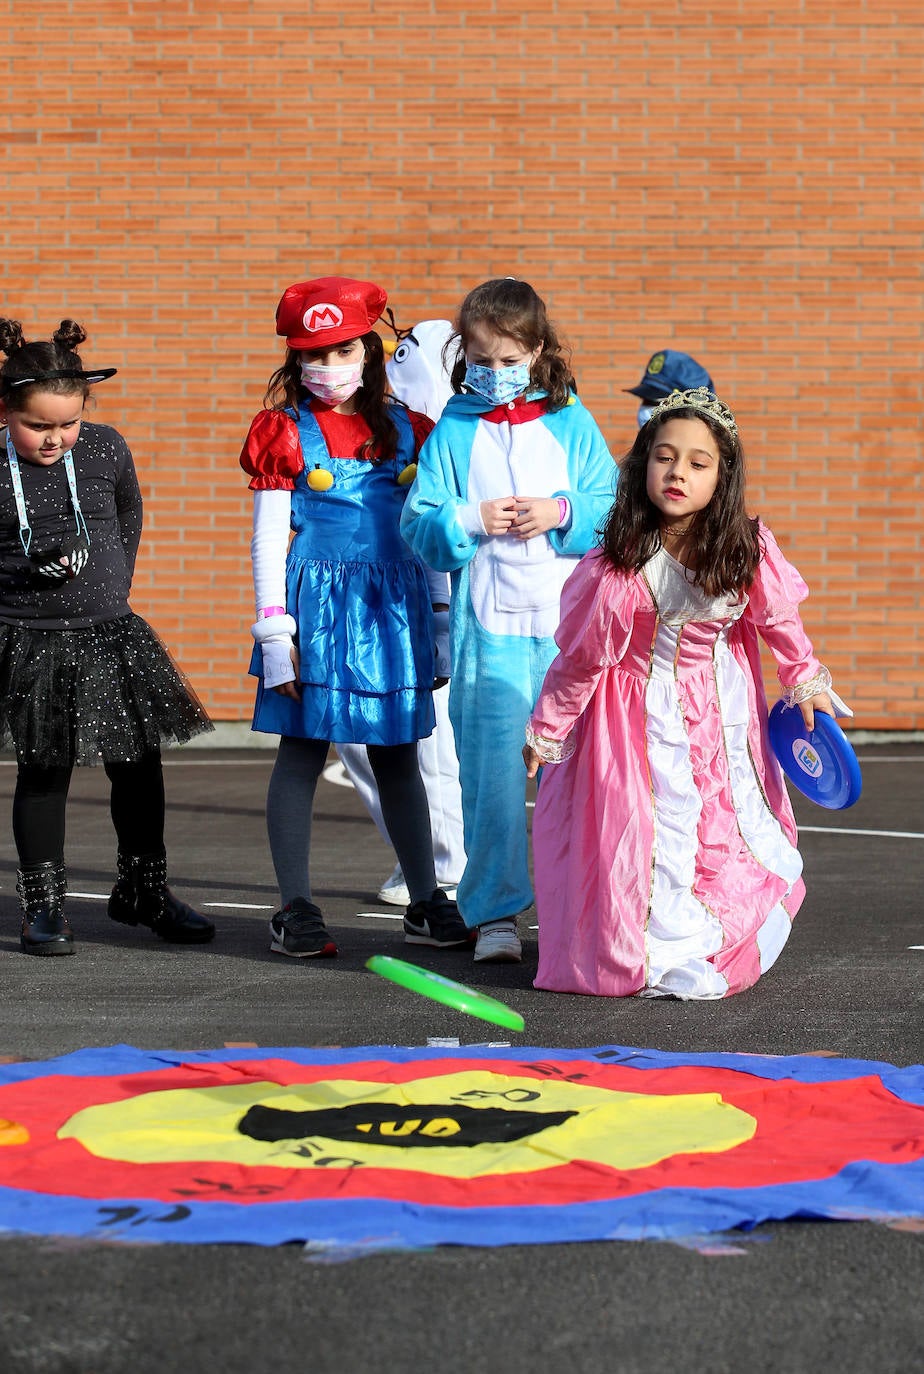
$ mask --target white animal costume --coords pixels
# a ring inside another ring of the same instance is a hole
[[[473,394],[453,395],[419,455],[417,478],[402,512],[401,530],[419,557],[430,567],[451,572],[450,648],[452,661],[449,708],[459,755],[468,864],[458,891],[458,905],[468,927],[514,917],[532,904],[525,819],[525,775],[521,754],[525,724],[555,653],[561,588],[580,558],[594,545],[596,533],[613,499],[617,469],[597,424],[575,395],[561,410],[550,411],[543,392],[535,392],[499,408]],[[565,498],[569,508],[560,528],[524,541],[511,534],[487,536],[481,519],[480,502],[510,495]]]
[[[432,693],[437,725],[432,735],[418,742],[418,761],[429,804],[436,878],[439,886],[452,889],[458,885],[465,866],[462,807],[458,760],[449,713],[449,686],[443,686]],[[392,393],[412,410],[437,420],[447,400],[453,393],[443,361],[443,349],[454,331],[448,320],[424,320],[402,337],[385,367]],[[357,745],[337,745],[337,750],[349,777],[386,843],[390,845],[382,814],[377,791],[365,748]],[[382,899],[402,903],[405,891],[399,867],[381,890]],[[430,577],[432,598],[449,602],[449,579],[444,575],[440,584],[439,575]],[[449,656],[438,639],[437,676],[450,676]]]

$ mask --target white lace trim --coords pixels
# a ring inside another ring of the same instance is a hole
[[[832,686],[832,676],[827,668],[823,667],[814,677],[803,683],[784,688],[782,694],[782,698],[790,708],[806,701],[818,694],[829,691]]]
[[[536,734],[528,722],[525,731],[527,744],[532,748],[539,757],[543,765],[560,763],[570,758],[575,750],[575,743],[570,735],[563,741],[558,741]]]

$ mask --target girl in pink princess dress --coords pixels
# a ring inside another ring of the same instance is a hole
[[[584,557],[564,587],[555,658],[529,722],[524,757],[530,777],[544,764],[533,828],[539,939],[537,988],[609,996],[641,995],[715,999],[751,986],[778,957],[805,893],[795,823],[779,766],[769,747],[758,635],[774,654],[786,698],[799,705],[809,730],[816,710],[849,715],[813,651],[797,610],[809,591],[797,571],[785,561],[769,529],[745,512],[743,457],[734,416],[710,391],[702,388],[665,397],[641,430],[622,465],[616,499],[603,528],[600,548]]]

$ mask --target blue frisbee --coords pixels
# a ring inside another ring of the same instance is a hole
[[[778,701],[769,714],[769,737],[772,748],[786,776],[810,800],[827,809],[840,810],[852,806],[860,796],[862,788],[861,770],[854,749],[834,717],[816,710],[814,730],[807,731],[800,709]]]

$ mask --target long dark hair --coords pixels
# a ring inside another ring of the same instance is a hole
[[[708,427],[718,445],[719,469],[716,489],[708,505],[693,517],[689,547],[692,556],[691,581],[710,596],[741,594],[752,584],[761,553],[757,519],[748,517],[745,506],[744,455],[738,438],[709,414],[693,406],[673,408],[662,420],[650,419],[638,432],[634,444],[619,464],[620,472],[615,501],[601,530],[601,550],[616,569],[637,573],[661,546],[660,515],[647,494],[648,459],[664,423],[673,418],[700,420]]]
[[[357,411],[366,421],[372,434],[363,446],[362,456],[374,463],[380,463],[395,457],[399,434],[389,412],[393,403],[388,396],[384,349],[381,338],[374,330],[360,337],[365,353],[362,385],[356,393]],[[300,365],[306,351],[288,348],[282,365],[270,378],[264,398],[264,406],[274,410],[298,409],[311,395],[302,385]]]
[[[61,395],[81,396],[85,402],[90,390],[90,382],[79,376],[47,375],[63,372],[82,372],[82,362],[76,350],[87,337],[85,330],[73,320],[63,319],[50,341],[26,342],[20,322],[0,317],[0,349],[7,358],[0,369],[0,392],[8,409],[18,411],[25,408],[27,399],[36,389]],[[35,378],[34,382],[15,383],[21,378]]]
[[[444,347],[444,361],[447,366],[455,351],[450,377],[454,391],[461,392],[466,371],[465,350],[469,343],[472,324],[484,323],[500,334],[513,338],[525,349],[531,352],[541,345],[541,351],[529,370],[531,387],[547,392],[550,410],[560,410],[567,404],[574,385],[569,359],[547,314],[544,302],[527,282],[511,278],[500,278],[487,281],[469,292],[462,303],[454,333]]]

